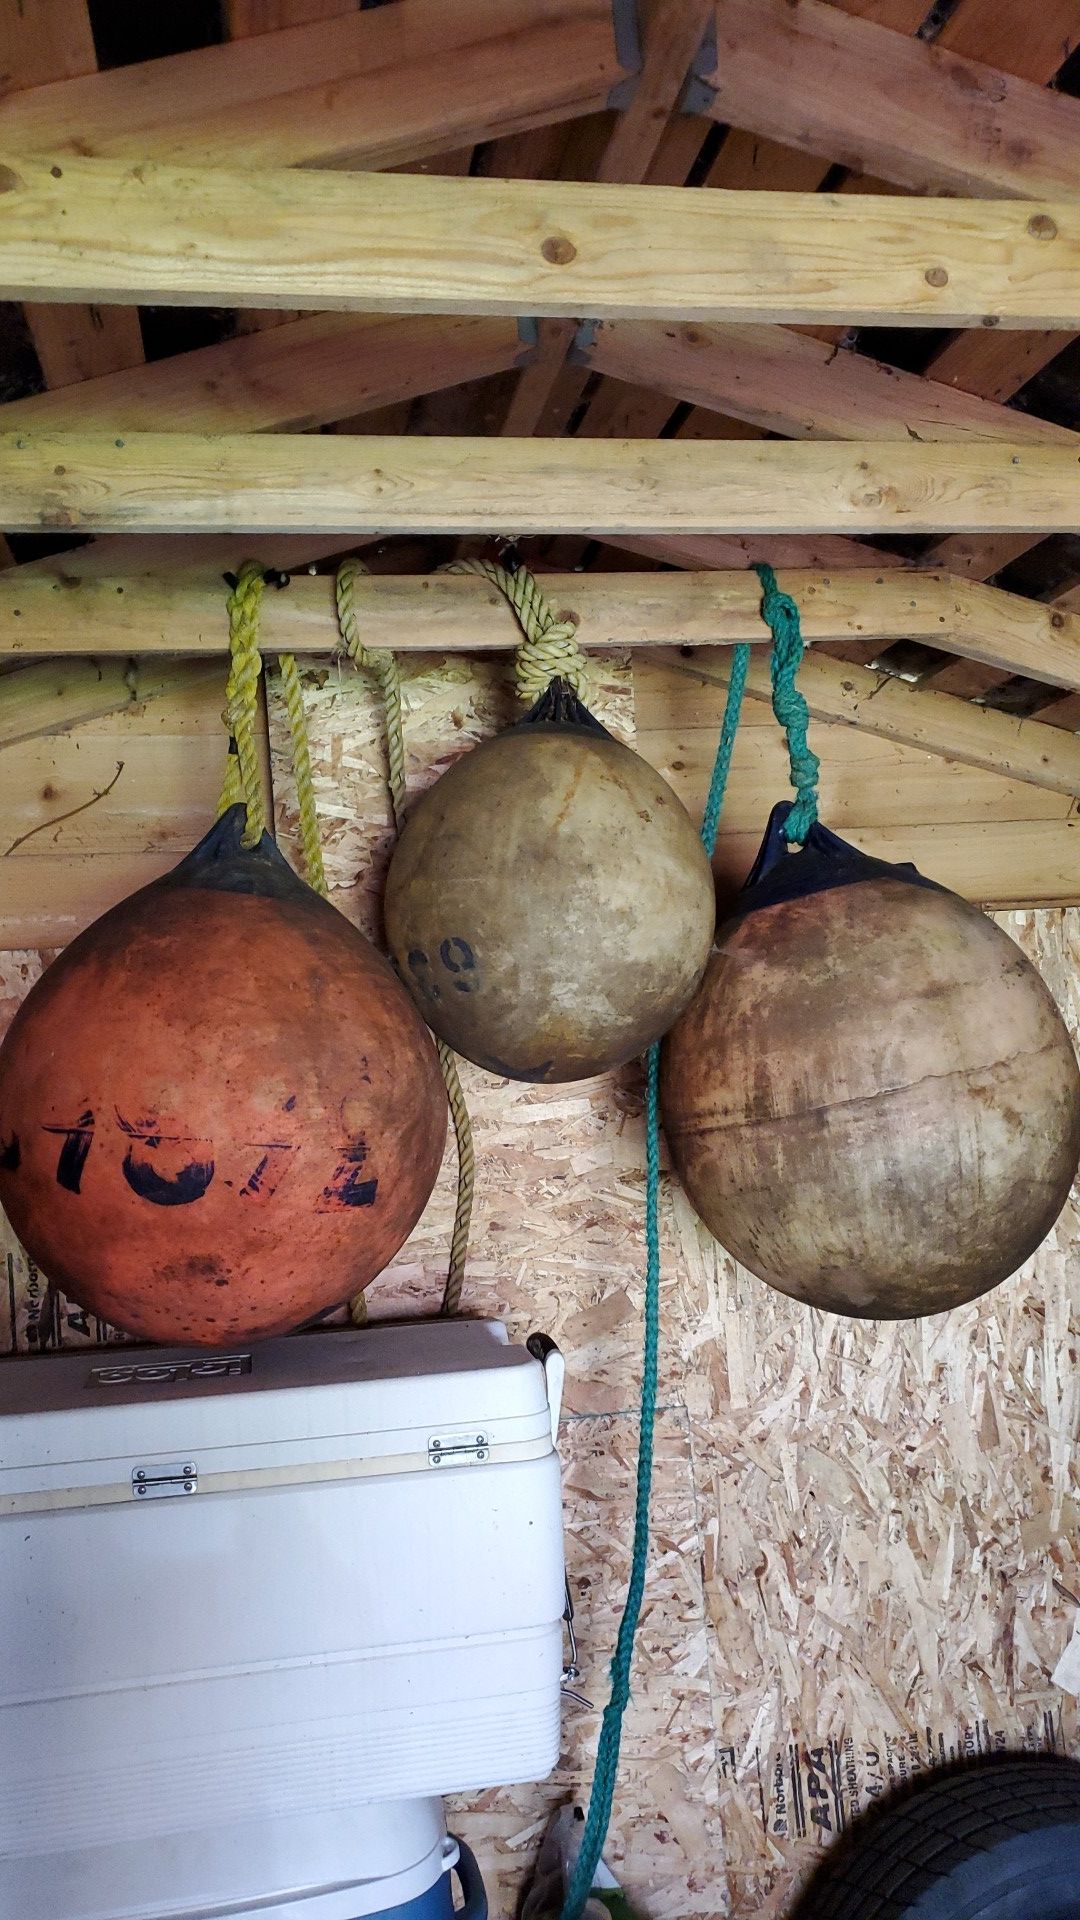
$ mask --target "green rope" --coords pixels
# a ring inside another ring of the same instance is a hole
[[[643,1596],[649,1545],[649,1516],[658,1379],[660,1254],[659,1231],[659,1095],[660,1043],[653,1044],[646,1057],[646,1272],[640,1430],[631,1571],[611,1669],[611,1692],[602,1720],[587,1820],[577,1860],[564,1901],[561,1920],[578,1920],[588,1898],[607,1834],[619,1764],[623,1715],[629,1699],[634,1644]],[[722,724],[701,833],[707,853],[712,856],[742,705],[751,648],[742,644],[735,651]]]
[[[788,841],[802,846],[818,815],[817,784],[820,762],[807,743],[809,713],[805,698],[797,688],[796,677],[804,650],[798,607],[793,599],[778,588],[774,570],[764,563],[755,567],[762,587],[762,615],[773,635],[770,664],[773,708],[777,720],[786,733],[791,783],[797,794],[784,827]]]

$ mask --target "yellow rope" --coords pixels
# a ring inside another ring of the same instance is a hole
[[[230,748],[218,811],[219,816],[231,806],[243,801],[246,805],[247,820],[241,843],[248,848],[256,846],[267,824],[257,746],[258,694],[262,663],[259,645],[260,607],[265,586],[264,569],[255,561],[244,562],[227,602],[230,634],[230,667],[223,720],[230,736]]]
[[[480,560],[452,562],[443,570],[450,573],[475,573],[487,579],[501,591],[513,609],[525,636],[515,655],[516,688],[519,698],[527,705],[538,699],[555,676],[563,679],[584,699],[590,686],[589,662],[576,643],[576,628],[573,622],[559,620],[529,570],[522,566],[512,573],[497,564]]]
[[[330,897],[325,873],[311,764],[310,747],[302,690],[295,655],[281,653],[278,658],[292,747],[292,762],[297,791],[300,838],[307,881],[313,889],[325,898]]]
[[[338,622],[348,657],[372,676],[381,693],[385,717],[389,784],[395,823],[399,833],[404,822],[406,806],[406,781],[400,679],[395,655],[387,650],[367,648],[362,642],[355,605],[355,579],[367,571],[359,561],[346,560],[339,569],[335,583]],[[442,1040],[436,1043],[455,1133],[458,1159],[458,1194],[447,1275],[441,1309],[445,1316],[456,1313],[460,1304],[468,1247],[475,1179],[475,1156],[471,1125],[454,1054]]]

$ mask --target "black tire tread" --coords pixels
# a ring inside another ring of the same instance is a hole
[[[924,1775],[911,1789],[859,1824],[811,1886],[797,1913],[797,1920],[903,1920],[912,1902],[961,1862],[987,1850],[1002,1838],[1080,1820],[1080,1763],[1050,1755],[1008,1756],[948,1771],[939,1778]]]

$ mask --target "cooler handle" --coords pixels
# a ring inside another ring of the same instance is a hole
[[[455,1836],[458,1853],[456,1871],[464,1899],[464,1905],[455,1911],[454,1920],[488,1920],[488,1902],[484,1885],[477,1862],[470,1848]]]

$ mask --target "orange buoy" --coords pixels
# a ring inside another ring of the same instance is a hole
[[[704,970],[716,915],[710,864],[687,811],[660,773],[604,729],[558,679],[521,722],[462,757],[422,798],[403,828],[389,867],[385,898],[387,944],[434,1032],[460,1053],[493,1073],[548,1083],[575,1080],[621,1064],[646,1050],[685,1006]]]
[[[976,908],[907,867],[870,859],[819,826],[811,828],[804,851],[785,853],[786,805],[775,810],[758,863],[718,934],[701,988],[665,1043],[661,1074],[662,1116],[674,1164],[697,1213],[722,1245],[752,1272],[782,1292],[835,1313],[893,1319],[935,1312],[976,1298],[1012,1274],[1039,1245],[1066,1201],[1080,1158],[1080,1073],[1066,1026],[1040,976],[1006,934]]]
[[[47,1276],[85,1306],[132,1335],[215,1347],[292,1328],[368,1285],[401,1246],[426,1204],[439,1169],[446,1132],[446,1100],[432,1039],[390,967],[354,926],[295,876],[266,834],[250,852],[240,845],[246,811],[232,807],[176,869],[103,915],[64,951],[26,998],[0,1051],[0,1198],[15,1231]]]

